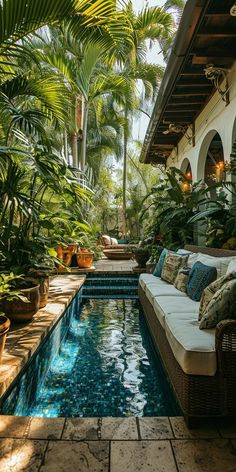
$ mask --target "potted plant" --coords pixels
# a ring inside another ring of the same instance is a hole
[[[145,245],[147,246],[139,246],[135,248],[132,249],[133,255],[133,257],[136,261],[138,265],[137,267],[142,268],[146,268],[146,263],[148,260],[150,256],[151,250],[151,246],[149,245]]]
[[[40,297],[39,290],[39,285],[34,279],[24,278],[20,275],[16,275],[12,273],[8,274],[1,273],[0,276],[0,309],[9,317],[11,321],[20,322],[30,321],[39,308]]]
[[[101,246],[97,244],[97,238],[94,236],[88,233],[84,233],[80,238],[79,243],[79,247],[78,251],[76,255],[77,263],[80,268],[91,268],[92,265],[94,260],[98,260],[101,256],[102,255]]]
[[[150,257],[146,263],[146,269],[147,273],[152,273],[158,261],[163,248],[162,246],[154,245],[153,245],[151,249]]]

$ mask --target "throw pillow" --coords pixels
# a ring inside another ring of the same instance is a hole
[[[160,255],[159,259],[153,272],[153,275],[157,277],[161,277],[161,274],[164,262],[166,256],[170,251],[168,249],[164,248]]]
[[[207,287],[204,290],[201,297],[199,309],[199,319],[200,321],[208,305],[216,292],[221,289],[224,284],[228,281],[233,279],[236,278],[236,272],[232,272],[219,278],[214,281]]]
[[[232,272],[236,271],[236,261],[233,260],[229,263],[226,274],[228,274]]]
[[[193,266],[190,272],[188,281],[187,286],[187,294],[191,299],[199,302],[204,289],[212,282],[217,278],[217,272],[216,267],[208,266],[198,261]]]
[[[174,284],[176,278],[179,270],[182,267],[187,264],[188,255],[183,256],[175,254],[167,254],[164,260],[163,268],[161,274],[161,278],[165,281]]]
[[[223,285],[214,295],[208,305],[201,319],[199,327],[201,329],[207,329],[214,328],[221,320],[225,319],[236,318],[235,305],[236,307],[236,278],[231,280],[223,284]]]
[[[106,235],[102,235],[101,238],[102,245],[107,246],[107,245],[111,245],[111,240],[110,236]]]
[[[191,270],[190,267],[183,267],[179,269],[177,276],[174,283],[175,288],[183,292],[186,292],[187,290],[187,284],[190,271]]]

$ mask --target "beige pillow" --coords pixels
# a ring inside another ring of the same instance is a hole
[[[167,254],[165,258],[161,274],[161,278],[166,281],[170,283],[174,284],[176,278],[178,273],[179,269],[187,264],[188,256],[189,255],[183,256],[175,254]]]
[[[228,281],[216,292],[207,306],[205,311],[202,315],[199,326],[200,329],[207,329],[214,328],[221,320],[228,319],[236,319],[236,312],[235,308],[236,304],[236,278]]]
[[[174,283],[175,288],[181,291],[186,293],[187,291],[187,283],[189,275],[189,273],[191,269],[190,267],[181,267],[183,268],[179,269],[177,276]]]
[[[200,321],[206,311],[208,305],[217,291],[221,289],[225,283],[235,278],[236,278],[236,272],[232,272],[219,278],[214,281],[208,286],[205,288],[202,294],[200,302],[199,311],[199,321]]]

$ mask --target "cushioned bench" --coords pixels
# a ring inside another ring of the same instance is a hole
[[[139,295],[154,343],[159,351],[164,365],[181,407],[187,423],[191,426],[195,424],[197,419],[204,417],[212,417],[232,415],[236,413],[236,320],[226,320],[218,324],[216,329],[208,329],[200,330],[198,320],[199,303],[190,299],[187,294],[178,290],[172,285],[151,274],[141,274],[139,282]],[[235,252],[217,250],[217,256],[235,256]],[[203,252],[207,253],[206,248],[190,247],[193,252]],[[219,268],[223,264],[219,261]]]

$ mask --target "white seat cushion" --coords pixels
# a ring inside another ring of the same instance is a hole
[[[141,274],[139,278],[139,283],[145,292],[146,294],[146,288],[150,286],[155,286],[166,285],[168,284],[159,277],[155,276],[154,276],[151,274]]]
[[[165,283],[167,284],[158,285],[150,284],[146,286],[146,295],[150,302],[152,303],[152,301],[154,297],[163,296],[176,296],[183,297],[187,298],[187,294],[177,289],[171,284]]]
[[[214,376],[217,368],[217,362],[215,348],[215,329],[199,330],[199,323],[197,319],[191,319],[191,312],[188,318],[187,314],[179,315],[181,314],[177,312],[165,316],[165,322],[166,336],[175,358],[181,367],[183,371],[187,374],[209,376]]]
[[[200,303],[192,300],[187,297],[175,296],[171,296],[169,297],[164,295],[164,296],[153,297],[152,302],[153,308],[161,325],[165,330],[165,316],[169,314],[176,313],[180,314],[185,313],[189,313],[196,316],[196,320],[198,318],[198,314],[199,308]]]

